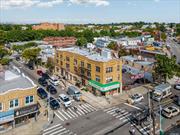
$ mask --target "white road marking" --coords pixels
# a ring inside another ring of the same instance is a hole
[[[77,108],[78,111],[76,112],[79,113],[82,115],[86,114],[82,111],[80,110],[82,109]]]
[[[69,119],[67,118],[58,110],[59,114],[65,118],[67,120]]]
[[[63,132],[59,134],[57,135],[60,135],[65,134],[69,132],[69,130]]]
[[[54,112],[57,117],[61,120],[64,121],[56,112]]]
[[[127,103],[123,103],[126,105],[134,108],[139,110],[143,110],[142,109],[133,105]]]
[[[112,108],[108,108],[103,111],[106,112],[110,110],[116,108],[114,107],[110,107]]]
[[[91,112],[95,110],[93,109],[89,106],[86,104],[83,105],[88,108],[90,108],[88,109],[92,111]]]
[[[126,112],[117,116],[115,117],[118,118],[129,113],[130,112]]]
[[[113,109],[108,111],[105,113],[110,113],[120,108],[115,108]]]
[[[56,125],[55,125],[51,127],[44,130],[42,131],[44,132],[56,127],[62,124],[58,124]]]
[[[62,109],[62,112],[67,115],[70,119],[72,118],[69,114]]]
[[[58,129],[64,128],[62,127],[64,126],[59,126],[61,127],[55,128],[42,134],[44,135],[48,135],[53,132],[57,130],[60,131]]]
[[[75,117],[69,110],[65,112],[69,113],[68,114],[75,118]]]
[[[89,113],[85,110],[79,105],[79,107],[81,110],[82,111],[86,113]]]
[[[53,135],[61,132],[62,131],[66,130],[66,128],[64,128],[62,129],[57,131],[50,134],[51,135]]]
[[[85,107],[87,106],[81,105],[81,107],[85,109],[85,111],[86,109],[88,113],[89,111],[89,113],[93,111],[92,110],[88,108]]]
[[[79,116],[74,112],[72,112],[74,111],[70,109],[72,108],[68,108],[69,110],[70,112],[71,110],[71,114],[72,113],[77,117]]]
[[[96,111],[98,109],[96,108],[91,105],[87,103],[85,104]]]

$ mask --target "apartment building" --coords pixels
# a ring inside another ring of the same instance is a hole
[[[56,23],[50,23],[46,22],[44,23],[40,23],[42,24],[32,26],[32,29],[35,30],[64,30],[65,29],[64,24]]]
[[[65,78],[69,81],[75,85],[83,85],[87,87],[89,91],[95,94],[96,95],[103,95],[103,96],[117,93],[121,92],[122,78],[122,65],[121,60],[117,59],[111,57],[111,51],[107,49],[102,49],[102,50],[101,54],[98,53],[86,48],[70,47],[72,48],[61,48],[56,50],[55,61],[55,73],[60,76]]]
[[[0,73],[0,125],[1,129],[6,129],[14,126],[20,123],[27,122],[31,118],[36,118],[38,113],[39,113],[39,106],[37,100],[37,93],[36,91],[37,87],[30,78],[29,78],[22,73],[21,72],[18,68],[14,67],[13,68],[6,70],[5,70],[1,68]]]
[[[75,37],[47,37],[43,39],[43,41],[55,47],[64,47],[71,46],[75,45],[75,44],[77,40]]]

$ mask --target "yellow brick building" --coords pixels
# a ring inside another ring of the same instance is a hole
[[[39,109],[37,93],[36,91],[37,87],[30,78],[29,78],[22,73],[21,73],[19,69],[15,68],[11,70],[2,71],[4,70],[0,70],[0,126],[8,127],[9,126],[13,126],[16,124],[18,124],[27,120],[30,118],[35,117],[37,116]]]
[[[90,91],[97,95],[105,95],[119,93],[121,89],[122,81],[122,64],[120,60],[111,57],[111,53],[110,50],[104,49],[102,50],[101,54],[84,48],[70,47],[72,48],[64,48],[58,49],[56,50],[55,61],[55,73],[58,75],[62,76],[69,81],[76,85],[80,84],[83,85],[87,86]]]

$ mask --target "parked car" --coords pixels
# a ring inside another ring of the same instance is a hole
[[[52,110],[56,110],[56,109],[60,108],[60,104],[59,103],[55,98],[51,97],[46,101],[50,103],[49,104]]]
[[[69,86],[67,92],[67,94],[71,95],[71,97],[72,95],[74,99],[78,101],[80,101],[80,99],[82,95],[82,94],[77,87],[73,86]]]
[[[43,78],[39,78],[38,81],[39,84],[45,87],[46,86],[48,85],[47,81]]]
[[[59,84],[59,80],[54,77],[49,77],[49,82],[55,86],[58,86]]]
[[[168,106],[170,107],[163,108],[162,111],[162,115],[167,118],[171,118],[179,114],[180,112],[180,111],[177,107],[173,106]]]
[[[42,78],[46,79],[44,80],[49,79],[49,75],[46,73],[42,73]]]
[[[144,98],[142,94],[135,94],[129,97],[131,98],[128,99],[128,103],[133,104],[135,104],[141,102]]]
[[[68,96],[64,94],[60,94],[59,96],[60,100],[61,98],[62,104],[66,107],[72,106],[70,105],[72,104]]]
[[[175,84],[174,88],[178,90],[180,90],[180,84]]]
[[[56,88],[51,85],[48,85],[47,87],[47,91],[51,93],[52,94],[56,94],[57,92]]]
[[[172,97],[171,98],[176,105],[180,106],[180,95],[175,95]]]
[[[48,97],[48,95],[46,91],[42,88],[38,88],[37,91],[37,95],[42,99],[44,99]]]
[[[42,76],[43,72],[42,70],[37,70],[37,74],[40,76]]]

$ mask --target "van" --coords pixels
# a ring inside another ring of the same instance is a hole
[[[67,94],[71,95],[71,97],[72,95],[74,99],[78,101],[80,101],[81,96],[82,94],[77,87],[73,86],[69,86],[67,92]]]
[[[60,82],[59,81],[59,80],[54,77],[50,77],[49,80],[49,82],[55,86],[58,86]]]
[[[171,88],[172,88],[170,84],[161,84],[157,86],[154,88],[154,90],[152,94],[152,98],[156,101],[160,101],[165,98],[170,97],[168,96],[172,95]]]

